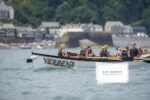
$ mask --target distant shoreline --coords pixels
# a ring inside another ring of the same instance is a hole
[[[0,43],[0,49],[9,49],[9,45],[2,43]]]
[[[134,42],[137,43],[137,47],[150,48],[150,38],[138,37],[112,37],[113,44],[114,45],[110,47],[125,47],[129,45]],[[10,44],[0,43],[0,49],[11,49],[18,48],[19,50],[20,47],[16,45],[15,47],[13,44],[13,46]],[[94,46],[91,47],[98,48],[102,45],[96,45]],[[59,46],[50,47],[46,47],[45,45],[45,48],[55,48]],[[75,48],[80,48],[80,46],[79,46]],[[23,45],[22,43],[21,45]]]

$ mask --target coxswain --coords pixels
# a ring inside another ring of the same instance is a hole
[[[129,51],[130,51],[130,57],[134,57],[138,56],[138,50],[136,46],[136,43],[135,42],[131,44],[132,46]]]
[[[87,46],[86,49],[85,53],[86,55],[84,56],[88,57],[92,57],[95,56],[95,55],[92,50],[91,47],[92,46]]]
[[[110,54],[107,49],[108,49],[108,46],[105,45],[101,47],[101,49],[100,54],[99,52],[100,57],[109,57],[110,55]]]
[[[59,51],[58,52],[58,56],[63,57],[67,57],[67,52],[65,50],[65,44],[61,44],[60,47]]]

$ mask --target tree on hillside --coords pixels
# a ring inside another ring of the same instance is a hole
[[[149,14],[150,4],[150,0],[14,0],[13,2],[13,6],[15,10],[15,18],[18,23],[22,23],[24,24],[28,23],[37,26],[39,25],[41,21],[59,21],[62,23],[72,23],[72,22],[76,23],[80,22],[87,23],[93,23],[104,24],[106,21],[111,20],[119,20],[126,24],[137,25],[145,25],[150,33],[150,27],[149,20],[150,16]]]

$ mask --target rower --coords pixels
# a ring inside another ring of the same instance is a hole
[[[140,57],[144,52],[144,50],[140,47],[138,50],[138,53]]]
[[[58,56],[63,57],[67,57],[67,52],[65,50],[65,44],[61,44],[60,47],[59,51],[58,52]]]
[[[81,50],[80,51],[79,56],[84,57],[85,57],[86,53],[86,46],[83,46]]]
[[[120,59],[121,55],[121,50],[122,52],[121,48],[117,47],[116,50],[117,50],[116,53],[116,57],[119,57]]]
[[[130,51],[130,57],[134,57],[138,56],[138,50],[136,46],[136,45],[135,41],[133,44],[132,42],[132,46],[129,51]]]
[[[107,49],[109,48],[107,47],[109,46],[105,45],[101,47],[101,50],[99,55],[101,56],[99,57],[109,57],[110,55],[110,54]]]
[[[85,52],[85,56],[87,57],[91,57],[95,56],[95,55],[92,50],[91,47],[92,46],[87,46]]]
[[[121,55],[123,57],[128,57],[128,50],[126,48],[122,50]]]
[[[145,48],[143,49],[143,53],[146,53],[144,54],[149,53],[149,50]]]
[[[121,57],[129,57],[129,47],[127,45],[125,48],[121,50]]]

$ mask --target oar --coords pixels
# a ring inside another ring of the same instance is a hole
[[[150,58],[134,58],[134,61],[139,61],[143,62],[150,63]]]
[[[150,58],[134,58],[134,60],[150,60]]]

